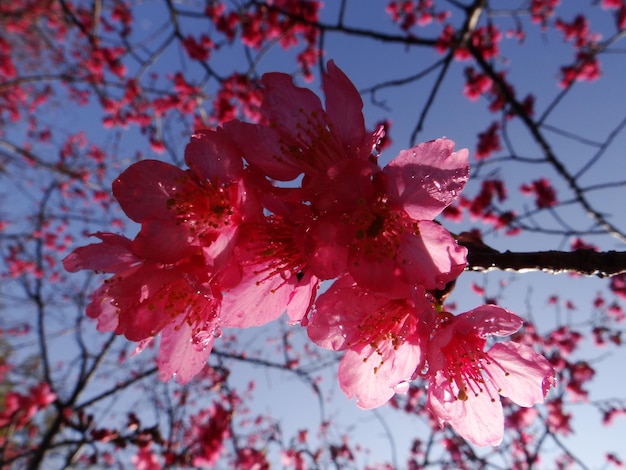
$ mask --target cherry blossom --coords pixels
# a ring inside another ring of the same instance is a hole
[[[250,169],[272,180],[290,181],[302,175],[298,191],[285,192],[275,200],[289,198],[290,209],[280,213],[287,219],[297,218],[298,223],[307,225],[298,244],[308,267],[319,280],[333,279],[348,272],[359,284],[368,289],[383,290],[396,297],[407,295],[415,283],[429,289],[442,288],[462,272],[466,264],[466,249],[457,245],[448,231],[432,220],[454,201],[463,189],[469,174],[468,152],[464,149],[455,152],[453,142],[445,138],[423,143],[402,152],[382,170],[377,162],[377,154],[384,139],[384,124],[373,132],[365,130],[361,96],[346,76],[331,60],[322,83],[325,96],[325,109],[318,97],[308,89],[295,86],[290,75],[279,73],[264,74],[262,81],[261,121],[258,125],[234,120],[225,124],[224,131],[239,148]],[[310,217],[303,221],[298,201],[311,211]],[[264,200],[263,206],[275,213]],[[392,278],[395,282],[380,282]]]
[[[239,281],[234,283],[232,287],[225,289],[222,305],[222,324],[227,327],[246,327],[262,325],[277,318],[286,310],[291,323],[297,323],[308,313],[317,292],[319,281],[311,272],[297,245],[298,233],[301,229],[289,220],[274,215],[269,217],[242,225],[238,242],[230,261],[229,276],[238,276]]]
[[[102,242],[78,248],[63,260],[65,269],[71,272],[86,269],[114,274],[93,294],[91,303],[87,307],[87,315],[98,320],[98,331],[113,331],[133,341],[141,341],[140,349],[157,334],[162,332],[158,362],[161,379],[167,380],[175,376],[180,383],[188,382],[203,366],[211,350],[218,327],[221,293],[212,283],[200,249],[174,263],[142,258],[132,248],[132,241],[119,235],[104,233],[96,233]]]
[[[312,314],[307,330],[310,339],[323,348],[346,352],[341,361],[338,373],[341,388],[349,398],[356,397],[357,406],[366,409],[375,408],[385,403],[396,393],[406,392],[409,384],[424,363],[424,348],[430,332],[429,323],[435,315],[432,305],[424,296],[424,288],[418,288],[410,299],[392,299],[360,287],[347,275],[336,282],[316,300],[316,311]]]
[[[455,317],[445,312],[439,315],[438,324],[430,341],[426,357],[428,365],[428,406],[440,425],[448,422],[458,434],[477,445],[498,445],[503,438],[504,417],[499,395],[507,397],[520,406],[529,407],[542,402],[554,380],[554,370],[548,361],[528,346],[512,342],[499,342],[490,347],[488,351],[484,351],[489,336],[505,336],[515,332],[524,324],[520,318],[500,307],[492,305],[485,305]]]
[[[262,124],[253,124],[235,120],[224,124],[224,130],[238,143],[248,163],[259,168],[270,178],[281,181],[290,181],[303,173],[309,177],[323,174],[337,162],[354,157],[368,160],[379,137],[378,133],[366,131],[362,111],[363,104],[359,93],[347,77],[333,62],[329,60],[328,71],[323,78],[323,89],[326,96],[326,110],[319,99],[311,90],[295,86],[291,75],[280,73],[268,73],[262,76],[263,96],[260,112],[262,116]]]
[[[520,190],[522,194],[529,195],[535,194],[536,198],[536,204],[538,208],[545,208],[553,206],[557,203],[556,192],[549,182],[546,178],[541,178],[534,181],[530,184],[525,184],[521,185]]]

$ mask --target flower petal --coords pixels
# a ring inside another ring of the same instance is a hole
[[[280,132],[293,136],[301,134],[303,129],[308,129],[311,125],[310,119],[314,116],[325,116],[319,97],[309,89],[294,86],[293,79],[290,75],[282,73],[267,73],[262,76],[261,82],[264,88],[263,101],[261,107],[261,112],[271,126],[276,126]],[[306,140],[306,136],[301,137]]]
[[[215,338],[211,332],[207,332],[206,339],[200,347],[194,345],[192,334],[193,330],[187,322],[183,322],[179,325],[175,324],[170,324],[163,330],[161,338],[157,362],[159,373],[159,378],[165,382],[173,378],[181,385],[188,383],[205,365],[212,349]]]
[[[101,239],[103,243],[97,243],[78,248],[72,251],[63,261],[64,268],[70,272],[75,272],[86,269],[91,270],[110,273],[116,273],[130,268],[142,260],[131,251],[131,241],[125,237],[110,233],[99,232],[92,235]]]
[[[410,379],[421,360],[421,345],[405,342],[396,348],[389,341],[380,346],[375,351],[370,345],[364,345],[360,350],[348,349],[341,361],[338,372],[338,376],[341,388],[348,398],[356,397],[356,405],[363,409],[371,409],[385,404],[396,392],[394,387]]]
[[[281,137],[274,128],[238,121],[231,121],[224,124],[224,131],[232,137],[237,139],[237,144],[240,148],[246,161],[250,164],[260,169],[270,178],[280,181],[291,181],[303,172],[303,168],[289,151],[289,147],[281,143]]]
[[[443,289],[448,282],[456,279],[462,272],[466,265],[467,248],[458,245],[450,233],[442,226],[432,221],[422,220],[417,223],[419,231],[418,235],[408,234],[402,238],[398,252],[402,268],[408,280],[415,284],[423,285],[427,289]]]
[[[502,407],[499,397],[494,390],[492,394],[486,393],[471,394],[464,400],[457,398],[459,391],[454,382],[449,382],[439,371],[429,383],[428,406],[442,427],[446,422],[452,426],[457,433],[477,446],[497,445],[502,441],[504,420]]]
[[[132,165],[128,168],[114,181],[112,186],[113,194],[128,217],[137,222],[141,222],[145,220],[166,218],[170,217],[167,210],[168,204],[174,194],[184,192],[188,177],[184,171],[177,167],[157,160],[143,160]]]
[[[483,337],[491,335],[500,336],[507,336],[513,334],[522,327],[523,321],[520,317],[504,308],[494,305],[487,304],[478,307],[459,316],[455,324],[456,331],[466,334],[473,333]]]
[[[202,130],[198,131],[192,135],[190,141],[185,150],[185,161],[189,167],[193,169],[198,175],[214,183],[232,183],[240,179],[243,169],[243,165],[241,152],[224,131],[219,127],[217,131],[209,130]]]
[[[501,395],[507,397],[520,406],[529,407],[543,402],[548,389],[554,380],[554,369],[545,358],[534,351],[531,347],[513,342],[508,341],[495,344],[488,352],[489,356],[493,359],[492,363],[485,367],[489,377],[498,388]]]
[[[432,220],[460,194],[464,187],[469,176],[469,162],[467,148],[454,153],[454,142],[445,138],[419,144],[411,149],[401,151],[399,155],[386,166],[383,171],[388,177],[388,190],[391,197],[402,206],[411,217],[418,220]]]
[[[339,137],[345,148],[355,147],[361,144],[366,134],[364,119],[362,111],[363,105],[362,99],[358,91],[346,75],[330,60],[327,65],[328,71],[322,77],[322,85],[325,96],[325,104],[328,120],[333,132]]]

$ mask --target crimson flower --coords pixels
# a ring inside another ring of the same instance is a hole
[[[488,351],[484,351],[489,336],[503,336],[512,334],[523,325],[522,319],[501,307],[490,305],[484,305],[455,317],[447,313],[440,314],[437,326],[429,344],[426,356],[429,382],[428,395],[428,406],[442,427],[447,421],[462,437],[477,445],[499,445],[503,436],[504,417],[499,395],[506,397],[523,407],[529,407],[542,402],[555,379],[554,370],[548,361],[528,346],[511,342],[496,343]]]
[[[130,340],[140,342],[139,351],[157,335],[161,334],[158,358],[159,374],[164,381],[176,376],[178,383],[186,383],[203,367],[212,348],[215,337],[220,335],[220,310],[223,282],[228,279],[220,270],[226,265],[234,245],[238,228],[246,216],[246,210],[256,206],[246,195],[242,177],[243,165],[237,149],[221,131],[206,131],[194,134],[184,156],[191,169],[185,171],[167,163],[154,160],[144,160],[130,166],[113,182],[113,193],[127,216],[142,226],[134,240],[110,233],[95,233],[101,242],[76,249],[63,260],[65,269],[71,272],[87,269],[112,274],[94,293],[87,310],[88,316],[98,319],[98,330],[122,334]]]

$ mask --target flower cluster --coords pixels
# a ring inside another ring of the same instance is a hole
[[[326,105],[311,91],[294,85],[291,76],[274,72],[263,76],[259,124],[233,120],[214,130],[202,130],[193,135],[185,151],[186,171],[156,160],[142,160],[124,171],[113,184],[113,193],[128,217],[142,226],[133,240],[110,233],[95,233],[101,242],[76,249],[63,262],[68,271],[88,269],[112,274],[94,294],[86,314],[98,320],[98,329],[124,335],[142,348],[160,333],[158,364],[161,378],[187,382],[202,369],[222,328],[244,328],[268,323],[286,312],[291,323],[306,326],[310,339],[323,348],[346,352],[338,369],[341,389],[362,408],[378,407],[408,388],[409,382],[421,374],[429,379],[429,407],[440,423],[449,422],[463,436],[479,444],[496,444],[502,436],[503,417],[499,393],[526,407],[542,401],[553,374],[551,366],[528,346],[500,342],[484,353],[488,335],[510,335],[522,325],[521,319],[499,307],[485,306],[456,317],[441,312],[440,294],[466,267],[466,251],[434,218],[453,202],[464,188],[469,173],[468,150],[454,151],[454,143],[447,139],[432,140],[404,151],[382,169],[377,159],[385,129],[366,130],[360,97],[352,83],[331,60],[322,79]],[[316,295],[321,281],[333,282],[323,294]]]

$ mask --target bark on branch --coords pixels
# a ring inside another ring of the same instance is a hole
[[[554,274],[563,273],[576,273],[586,275],[593,275],[603,278],[626,272],[626,252],[611,251],[603,252],[598,252],[591,250],[580,250],[569,252],[558,251],[514,252],[509,251],[501,252],[486,247],[460,242],[468,248],[468,265],[466,269],[470,271],[485,272],[496,270],[521,272],[540,271]]]

